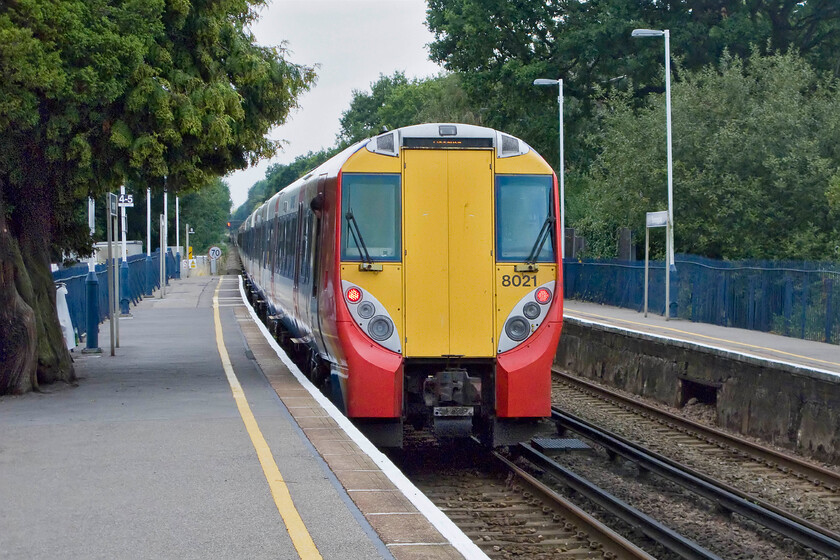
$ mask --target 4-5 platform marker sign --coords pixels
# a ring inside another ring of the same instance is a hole
[[[120,194],[118,198],[118,205],[121,207],[134,207],[133,194]]]
[[[216,246],[214,246],[209,249],[209,257],[214,260],[218,260],[221,256],[222,252],[220,248]]]

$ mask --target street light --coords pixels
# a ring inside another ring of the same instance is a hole
[[[558,86],[559,125],[559,175],[560,197],[560,213],[561,237],[560,241],[561,247],[561,259],[565,257],[565,208],[564,185],[564,145],[563,122],[563,79],[536,79],[532,84],[536,86]]]
[[[674,267],[674,253],[673,232],[674,228],[673,205],[673,177],[671,115],[670,66],[670,39],[669,30],[636,29],[631,32],[631,37],[639,37],[643,38],[664,36],[665,46],[665,71],[666,93],[666,124],[667,146],[667,168],[668,190],[668,216],[670,224],[670,232],[669,237],[670,249],[668,257],[670,267]]]

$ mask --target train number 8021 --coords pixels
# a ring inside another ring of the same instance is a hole
[[[515,274],[513,275],[502,275],[502,286],[507,287],[511,286],[518,287],[524,286],[525,287],[537,287],[537,276],[530,276]]]

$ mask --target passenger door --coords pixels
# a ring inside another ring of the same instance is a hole
[[[404,150],[405,304],[405,357],[438,357],[446,355],[461,355],[471,357],[489,357],[494,355],[493,310],[493,193],[492,150]]]

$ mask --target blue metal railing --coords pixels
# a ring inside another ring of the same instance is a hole
[[[53,278],[56,283],[64,283],[68,291],[66,298],[74,328],[80,336],[87,334],[87,306],[86,283],[88,272],[88,264],[80,264],[53,273]],[[159,268],[160,251],[152,252],[152,273],[148,278],[151,282],[151,290],[147,284],[147,262],[145,254],[130,256],[127,260],[129,268],[128,297],[133,305],[137,305],[144,295],[160,287]],[[99,315],[97,323],[100,323],[109,317],[108,301],[109,287],[107,280],[107,268],[104,263],[94,267],[98,282]],[[165,254],[166,273],[168,278],[174,277],[178,264],[170,251]],[[118,264],[116,273],[120,273]]]
[[[750,261],[721,261],[690,255],[676,255],[676,272],[671,272],[671,315],[693,321],[770,332],[811,340],[840,344],[840,265],[829,263]],[[642,311],[644,294],[644,262],[636,261],[566,259],[564,263],[564,297]],[[650,262],[649,312],[664,314],[665,306],[664,293],[665,271],[663,261]]]

